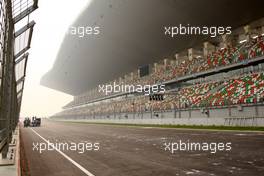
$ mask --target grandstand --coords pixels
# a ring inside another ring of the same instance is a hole
[[[263,139],[264,123],[264,20],[263,11],[264,1],[252,0],[247,2],[224,0],[188,0],[94,0],[62,1],[52,3],[44,1],[39,4],[42,8],[40,37],[37,43],[39,58],[52,59],[55,46],[50,36],[56,41],[66,32],[57,54],[53,67],[40,80],[41,85],[74,96],[71,101],[53,91],[30,85],[35,92],[30,90],[30,102],[29,113],[39,111],[51,115],[54,107],[63,105],[62,111],[47,118],[41,118],[41,126],[35,127],[37,118],[25,118],[23,125],[17,126],[23,92],[28,54],[23,52],[28,51],[34,24],[27,19],[26,26],[17,31],[9,28],[7,37],[14,39],[13,43],[5,37],[3,41],[8,50],[14,52],[15,57],[1,49],[1,66],[2,72],[0,90],[0,147],[6,145],[0,152],[4,156],[2,161],[0,155],[0,176],[5,175],[60,176],[85,175],[89,176],[136,175],[146,176],[155,175],[263,175],[264,165]],[[5,13],[10,21],[8,27],[37,8],[37,0],[21,0],[30,7],[16,11],[11,19],[11,0],[4,0],[8,5],[9,13]],[[63,27],[71,15],[77,15],[77,11],[79,15],[66,31]],[[48,65],[41,62],[37,64],[43,71]],[[22,44],[17,42],[27,43],[21,48],[16,48]],[[0,2],[0,11],[5,9]],[[182,34],[181,27],[188,31]],[[78,9],[88,4],[82,11]],[[16,148],[14,156],[14,143]],[[61,18],[66,20],[61,23]],[[48,17],[48,23],[44,18]]]
[[[74,97],[74,100],[65,106],[63,111],[53,116],[53,118],[60,119],[81,119],[107,122],[112,121],[126,123],[153,123],[186,124],[213,125],[263,125],[264,86],[264,19],[262,18],[235,29],[233,35],[225,35],[219,36],[215,39],[205,41],[186,50],[181,51],[174,55],[154,63],[149,63],[151,72],[148,75],[141,77],[139,68],[129,74],[121,75],[114,80],[109,80],[108,84],[113,85],[114,82],[123,85],[146,85],[163,84],[167,87],[164,96],[164,101],[149,101],[149,97],[136,92],[128,93],[114,93],[107,95],[99,91],[98,85],[94,88]],[[226,123],[235,117],[240,124],[234,124]]]

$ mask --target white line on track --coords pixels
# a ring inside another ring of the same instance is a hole
[[[96,176],[94,175],[79,164],[64,153],[58,149],[54,146],[51,145],[55,150],[68,160],[74,165],[78,168],[88,176]],[[47,143],[48,143],[48,140],[47,140],[35,131],[34,129],[30,128],[31,130],[43,140]]]

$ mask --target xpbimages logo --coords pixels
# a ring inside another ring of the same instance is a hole
[[[100,143],[94,143],[88,142],[86,141],[77,143],[73,142],[59,142],[56,140],[57,141],[53,143],[48,140],[48,142],[34,142],[33,141],[32,150],[41,153],[44,151],[52,151],[56,150],[63,151],[76,151],[81,154],[85,152],[86,151],[98,151],[100,148]]]
[[[233,29],[229,26],[225,27],[221,26],[209,26],[211,27],[203,26],[192,26],[189,24],[185,25],[179,24],[179,26],[165,26],[164,29],[165,30],[164,34],[169,36],[173,38],[174,36],[181,35],[208,35],[213,38],[219,35],[221,35],[225,34],[229,35],[232,33],[231,29]]]
[[[173,154],[174,153],[178,151],[202,151],[206,152],[207,151],[213,154],[219,151],[230,151],[232,148],[232,143],[230,142],[192,142],[188,140],[186,141],[178,140],[180,141],[174,142],[166,142],[163,144],[165,152],[166,151],[168,151]]]
[[[71,26],[67,32],[67,34],[73,35],[75,36],[79,36],[77,37],[81,38],[93,35],[99,35],[100,33],[100,27],[98,26]]]
[[[144,93],[144,95],[149,95],[152,93],[164,93],[165,91],[165,86],[164,84],[158,85],[157,84],[151,85],[143,85],[137,84],[139,85],[120,84],[116,84],[116,82],[112,83],[114,84],[100,85],[99,84],[98,90],[100,93],[104,93],[106,95],[113,93],[131,93],[135,92],[140,93]]]

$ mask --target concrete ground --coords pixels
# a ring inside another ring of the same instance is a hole
[[[13,134],[13,138],[16,142],[15,146],[14,144],[10,145],[9,143],[9,151],[7,155],[7,158],[5,159],[2,158],[2,154],[0,154],[0,176],[18,176],[20,173],[20,156],[19,152],[20,144],[19,131],[19,127],[18,127]],[[11,153],[13,153],[13,156],[11,160],[11,157]],[[11,152],[12,151],[14,152]]]
[[[107,176],[140,176],[157,175],[161,176],[180,175],[200,175],[204,176],[225,175],[263,175],[264,169],[264,133],[260,132],[240,132],[193,130],[177,129],[166,129],[145,127],[135,127],[70,123],[47,121],[43,121],[42,126],[33,128],[22,128],[21,131],[22,136],[31,176],[82,176],[86,175]],[[208,143],[231,143],[231,150],[227,151],[219,151],[212,153],[209,151],[183,151],[175,150],[173,153],[165,146],[173,143],[179,143],[179,141],[187,142]],[[65,143],[69,144],[86,142],[87,143],[99,143],[99,150],[95,150],[95,146],[88,146],[88,150],[83,153],[79,150],[43,151],[41,152],[33,146],[38,144],[43,146],[48,140],[53,143]]]

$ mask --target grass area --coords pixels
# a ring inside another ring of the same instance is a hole
[[[62,122],[71,123],[77,123],[88,124],[107,125],[117,126],[132,127],[146,127],[163,128],[167,128],[186,129],[194,129],[217,130],[225,130],[244,131],[264,131],[264,127],[253,127],[247,126],[249,127],[233,126],[219,126],[211,125],[213,126],[197,125],[164,125],[146,124],[137,124],[115,123],[107,123],[93,122],[89,122],[71,121],[64,121]]]

